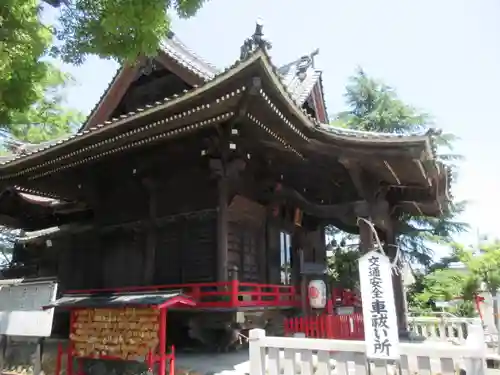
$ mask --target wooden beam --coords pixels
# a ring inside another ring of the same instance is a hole
[[[263,184],[260,188],[268,191],[264,195],[265,199],[274,202],[288,202],[293,206],[299,208],[305,213],[327,222],[332,220],[340,222],[350,227],[358,226],[357,222],[359,217],[367,218],[373,222],[376,227],[384,233],[391,226],[399,233],[405,233],[413,229],[404,223],[392,221],[390,214],[391,208],[388,202],[384,199],[379,199],[369,202],[363,199],[344,203],[334,204],[320,204],[312,202],[295,189],[278,184],[278,188],[269,189],[269,184],[266,189]],[[383,233],[380,238],[384,238]]]
[[[161,63],[164,67],[174,74],[180,78],[186,83],[191,86],[200,86],[206,82],[200,77],[186,68],[181,66],[174,60],[165,53],[161,51],[157,57],[156,56],[157,61]]]
[[[408,309],[406,297],[406,292],[403,283],[402,273],[401,271],[403,263],[399,258],[397,261],[397,265],[401,272],[392,273],[392,281],[394,292],[394,296],[397,315],[398,327],[401,334],[408,334],[408,328],[407,313]],[[397,236],[395,230],[395,223],[391,223],[386,229],[385,238],[385,252],[389,257],[392,263],[394,261],[397,254]]]
[[[358,161],[350,159],[342,158],[339,161],[345,166],[359,195],[369,206],[368,210],[370,214],[366,216],[362,215],[357,215],[360,217],[370,218],[379,228],[386,230],[389,228],[391,221],[389,204],[386,200],[387,188],[380,185],[380,181],[373,176],[370,176],[366,170],[365,171]]]
[[[358,161],[352,159],[344,158],[340,158],[339,161],[345,167],[348,172],[355,187],[359,195],[362,199],[370,202],[375,200],[380,186],[378,180],[374,183],[375,178],[367,178],[367,173],[359,163]]]
[[[100,102],[85,123],[84,129],[90,128],[102,123],[108,119],[123,97],[133,80],[139,68],[139,64],[129,65],[122,68],[121,71],[112,83],[108,90],[104,95]]]

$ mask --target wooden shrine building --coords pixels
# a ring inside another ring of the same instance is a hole
[[[221,72],[194,55],[173,34],[168,37],[157,57],[141,59],[135,66],[122,66],[79,132],[51,143],[24,146],[0,162],[0,224],[23,230],[22,240],[16,246],[13,266],[4,277],[28,277],[57,276],[62,291],[159,285],[180,286],[198,301],[197,308],[229,311],[243,306],[252,310],[263,306],[296,307],[300,273],[299,252],[302,262],[325,265],[324,227],[331,224],[350,233],[359,233],[358,217],[368,218],[376,227],[382,240],[393,244],[395,235],[405,229],[398,220],[405,215],[439,216],[447,203],[448,176],[445,168],[436,161],[432,133],[405,135],[354,131],[328,126],[320,71],[314,65],[314,52],[280,68],[274,66],[268,55],[269,44],[263,37],[261,25],[243,44],[240,58],[229,68]],[[209,286],[228,297],[200,303],[202,286]],[[225,282],[242,283],[230,294],[221,291]],[[370,247],[371,233],[362,237],[365,250]]]

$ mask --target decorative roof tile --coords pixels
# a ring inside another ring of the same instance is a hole
[[[298,66],[301,60],[297,60],[278,69],[279,74],[281,74],[283,78],[283,83],[292,96],[293,100],[302,105],[308,98],[315,84],[320,78],[322,71],[311,67],[309,67],[303,75],[299,75]]]
[[[220,71],[212,65],[202,59],[184,45],[176,36],[173,32],[162,42],[161,48],[162,46],[163,51],[181,65],[185,67],[206,81],[214,78]]]

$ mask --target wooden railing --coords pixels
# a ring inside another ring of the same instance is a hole
[[[70,290],[64,294],[87,294],[141,292],[156,292],[172,290],[180,290],[185,294],[193,298],[197,304],[194,308],[227,308],[250,307],[295,307],[299,305],[299,301],[294,286],[240,282],[236,280],[226,282],[193,283],[189,284],[174,284],[147,286],[140,286],[121,288],[95,289],[83,290]]]
[[[305,338],[275,337],[266,336],[265,331],[260,329],[250,330],[249,347],[250,360],[248,372],[252,375],[278,375],[282,374],[291,375],[317,375],[344,374],[358,375],[377,374],[398,374],[399,370],[395,366],[384,363],[372,363],[368,366],[365,354],[365,343],[361,341],[315,339]],[[464,369],[467,375],[484,375],[486,370],[485,356],[484,335],[480,326],[475,326],[469,330],[469,338],[466,345],[460,346],[455,346],[449,343],[436,343],[431,346],[420,343],[400,343],[400,364],[404,374],[432,374],[453,375]]]
[[[287,318],[284,321],[284,330],[285,336],[292,336],[298,333],[302,333],[305,337],[310,338],[336,339],[341,340],[364,340],[364,330],[362,314],[357,313],[350,315],[335,315],[323,314],[316,316],[306,316]]]

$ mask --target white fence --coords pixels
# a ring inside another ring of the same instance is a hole
[[[390,365],[386,363],[371,363],[369,372],[365,355],[365,343],[361,341],[333,340],[266,336],[264,330],[255,329],[250,331],[250,375],[349,375],[385,374],[394,375],[399,373],[395,365]],[[469,331],[469,339],[465,345],[457,346],[447,343],[435,342],[431,345],[423,343],[400,343],[401,359],[400,364],[403,374],[412,375],[416,374],[421,375],[454,375],[464,369],[467,375],[484,375],[486,370],[485,356],[484,335],[480,326],[472,326]]]
[[[453,343],[461,344],[465,343],[468,333],[469,328],[471,324],[481,324],[480,319],[442,316],[444,317],[408,317],[408,323],[411,331],[415,336],[419,336],[429,340],[455,342]]]

